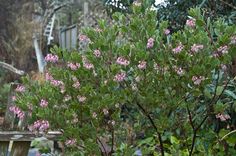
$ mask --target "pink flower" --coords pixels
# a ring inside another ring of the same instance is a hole
[[[21,120],[23,120],[25,116],[25,114],[19,107],[15,106],[11,106],[9,109],[10,111],[14,113],[14,115],[15,115]]]
[[[123,57],[118,57],[116,61],[116,63],[122,65],[126,66],[130,64],[130,62]]]
[[[176,48],[172,49],[173,53],[176,54],[180,53],[183,49],[184,47],[181,42]]]
[[[70,140],[66,140],[65,145],[68,146],[73,146],[77,143],[76,139],[68,139]]]
[[[66,102],[72,99],[73,98],[69,95],[68,95],[64,96],[64,97],[63,101]]]
[[[122,72],[117,74],[116,74],[114,78],[114,81],[121,82],[125,79],[126,75],[126,73]]]
[[[173,67],[175,71],[178,75],[183,76],[185,72],[184,71],[181,67],[177,67],[175,66]]]
[[[230,38],[231,40],[230,44],[232,44],[236,45],[236,35],[234,36],[233,36]]]
[[[202,45],[193,44],[191,47],[191,51],[195,53],[197,53],[199,50],[203,49],[204,46]]]
[[[145,61],[139,61],[139,63],[138,68],[141,69],[146,69],[146,66],[147,62]]]
[[[48,102],[46,100],[42,99],[41,98],[40,105],[40,106],[44,108],[48,106]]]
[[[165,35],[169,35],[170,34],[170,30],[169,29],[165,29],[164,32]]]
[[[17,85],[17,88],[14,90],[17,92],[22,92],[20,93],[25,92],[25,87],[22,85]]]
[[[93,112],[92,117],[96,119],[97,119],[97,113],[95,112]]]
[[[192,80],[195,85],[200,85],[203,80],[205,80],[205,77],[203,76],[194,76],[193,75]]]
[[[49,81],[55,79],[49,74],[51,73],[46,72],[45,77],[46,80]]]
[[[84,42],[89,41],[90,43],[90,39],[85,35],[81,35],[83,34],[79,35],[79,40],[82,41],[86,41]]]
[[[80,88],[80,82],[78,81],[76,82],[72,85],[72,86],[77,89]]]
[[[186,21],[186,25],[192,28],[194,28],[196,24],[195,19],[189,19]]]
[[[147,44],[147,48],[149,49],[153,47],[154,45],[154,41],[156,41],[152,38],[149,38]]]
[[[104,115],[108,115],[109,113],[109,111],[108,110],[104,108],[103,111]]]
[[[222,114],[220,113],[216,115],[216,118],[218,118],[222,121],[227,121],[225,120],[231,119],[229,115],[227,114]]]
[[[98,28],[95,28],[95,31],[98,32],[102,32],[102,29]]]
[[[67,67],[71,69],[72,70],[78,70],[76,69],[80,68],[80,64],[78,63],[74,63],[68,62]]]
[[[49,128],[49,122],[46,120],[39,120],[35,121],[33,125],[29,125],[28,128],[30,131],[37,131],[44,132],[48,130]]]
[[[226,46],[221,46],[216,50],[219,52],[223,54],[227,54],[228,52],[228,46],[224,45]]]
[[[45,56],[45,61],[47,62],[56,63],[59,59],[60,58],[56,55],[51,54],[47,54],[46,58]]]
[[[93,53],[95,56],[96,57],[98,58],[101,57],[101,53],[100,50],[96,49],[96,51],[95,49]]]
[[[87,68],[85,69],[90,69],[94,68],[94,65],[88,62],[84,62],[86,63],[83,63],[83,67]]]
[[[12,96],[11,99],[12,97],[12,101],[16,101],[17,97],[16,99],[16,96]]]
[[[77,97],[79,101],[79,102],[84,103],[86,101],[86,97],[84,96],[77,96]]]
[[[50,84],[56,87],[59,86],[63,85],[65,84],[61,81],[57,80],[51,80]]]

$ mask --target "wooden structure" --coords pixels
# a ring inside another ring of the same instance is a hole
[[[0,130],[0,156],[27,156],[30,148],[31,141],[38,137],[42,137],[42,136],[48,139],[48,140],[52,140],[54,141],[58,139],[58,137],[62,135],[62,133],[58,131],[49,132],[46,134],[44,134],[40,133],[36,135],[35,133],[24,131],[3,131],[1,132]],[[12,144],[9,143],[13,142],[12,143]]]
[[[77,48],[77,33],[78,35],[77,29],[77,25],[73,25],[71,26],[61,30],[59,35],[60,37],[60,44],[63,49],[72,50]]]

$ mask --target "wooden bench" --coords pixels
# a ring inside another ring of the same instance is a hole
[[[27,156],[30,148],[31,141],[35,139],[35,138],[42,137],[42,136],[48,139],[49,140],[56,141],[62,134],[61,132],[57,131],[52,131],[45,134],[40,133],[36,135],[36,134],[31,132],[25,131],[0,131],[0,156]],[[12,144],[10,143],[13,142]]]

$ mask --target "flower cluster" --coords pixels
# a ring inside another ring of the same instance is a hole
[[[196,85],[200,85],[203,80],[204,82],[205,78],[204,76],[194,76],[193,75],[192,80],[195,86]]]
[[[56,63],[59,59],[60,58],[56,55],[51,54],[47,54],[45,58],[46,63],[47,62]]]
[[[76,69],[80,68],[80,64],[78,63],[74,63],[68,62],[67,67],[71,69],[72,70],[78,70]]]
[[[21,120],[23,120],[25,116],[25,114],[19,107],[15,106],[12,106],[8,109],[15,114],[16,116],[17,114],[17,117]]]
[[[228,54],[228,46],[226,45],[224,46],[220,46],[217,50],[217,51],[213,53],[213,57],[217,57],[216,58],[220,57],[225,54]]]
[[[170,34],[170,30],[169,29],[165,29],[164,32],[165,35],[169,35]]]
[[[41,99],[40,104],[40,106],[44,108],[48,106],[48,101],[44,100],[46,99]]]
[[[52,75],[49,74],[51,73],[46,72],[45,77],[46,80],[50,82],[50,84],[56,87],[58,87],[59,86],[61,90],[60,92],[63,93],[65,92],[65,86],[63,82],[59,80],[55,80]]]
[[[82,56],[83,67],[87,69],[89,69],[89,70],[94,68],[94,65],[91,63],[89,61],[85,56]]]
[[[76,143],[77,142],[76,139],[68,139],[70,140],[66,140],[65,145],[68,146],[74,146]]]
[[[79,96],[78,94],[77,98],[79,102],[84,103],[86,101],[86,97],[84,96]]]
[[[176,48],[172,49],[172,51],[174,54],[178,54],[179,53],[183,50],[184,47],[181,42]]]
[[[95,49],[93,53],[95,56],[96,57],[98,58],[101,57],[101,53],[100,50],[96,49],[96,51]]]
[[[80,82],[78,81],[76,81],[72,86],[77,89],[80,88]]]
[[[29,125],[28,128],[30,131],[35,131],[44,132],[48,130],[49,128],[49,122],[46,120],[39,120],[35,121],[33,125]]]
[[[73,98],[69,95],[65,95],[63,101],[66,102],[72,99]]]
[[[191,47],[191,51],[194,53],[196,53],[200,50],[204,48],[204,46],[200,44],[193,44]]]
[[[184,71],[181,67],[177,67],[175,66],[173,67],[175,71],[178,75],[183,76],[185,72]]]
[[[236,45],[236,36],[233,36],[229,39],[231,39],[230,44],[232,44]]]
[[[130,62],[126,59],[123,57],[118,57],[116,61],[116,63],[122,65],[126,66],[130,64]]]
[[[21,85],[17,85],[17,88],[14,90],[17,92],[25,92],[25,86]]]
[[[146,69],[147,62],[145,61],[139,61],[138,68],[144,70],[142,69]]]
[[[90,39],[85,35],[81,35],[83,34],[79,35],[79,40],[81,41],[90,42]]]
[[[229,115],[227,114],[222,114],[220,113],[216,115],[216,118],[222,120],[220,121],[225,121],[229,119],[231,119]]]
[[[126,77],[126,73],[125,72],[121,72],[117,74],[114,76],[114,81],[118,82],[122,82],[125,78]]]
[[[147,48],[149,49],[153,47],[154,45],[154,41],[156,41],[152,38],[149,38],[147,44]]]
[[[194,28],[196,24],[196,23],[195,19],[189,19],[186,21],[186,25],[192,28]]]

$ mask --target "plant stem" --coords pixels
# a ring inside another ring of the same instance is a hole
[[[151,123],[151,124],[154,128],[158,136],[159,141],[160,143],[161,155],[164,156],[164,149],[163,142],[161,137],[161,133],[157,131],[159,130],[158,129],[155,124],[149,113],[147,113],[145,109],[137,102],[136,103],[138,106],[142,111],[147,118],[148,118]]]

